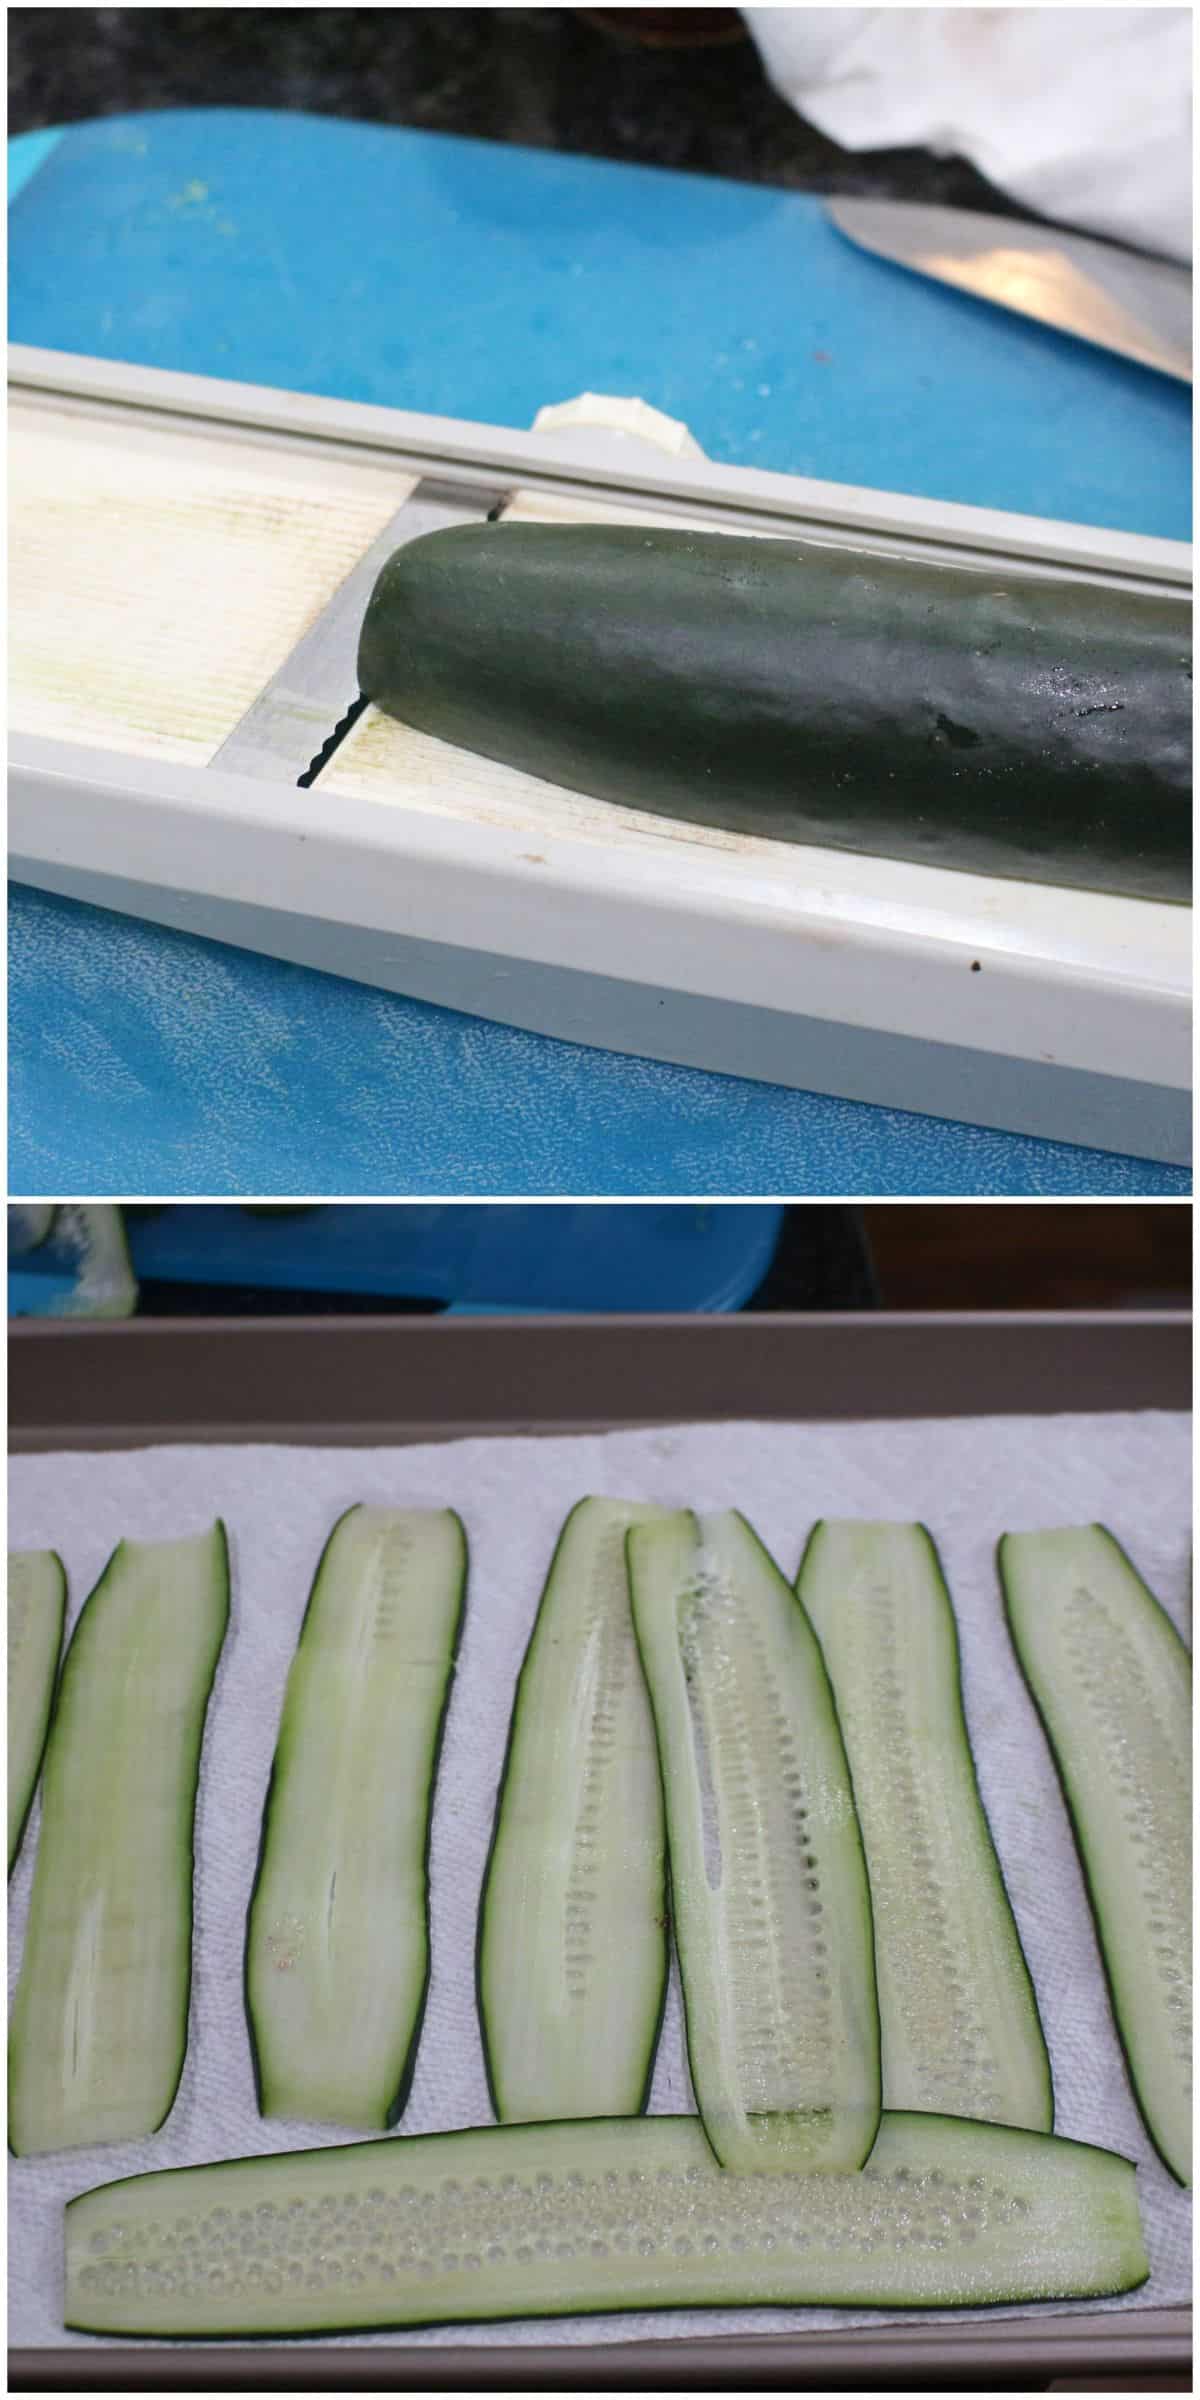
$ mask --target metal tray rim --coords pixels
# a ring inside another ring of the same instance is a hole
[[[826,2373],[835,2381],[898,2372],[907,2380],[923,2370],[936,2380],[949,2379],[956,2364],[977,2376],[992,2368],[1008,2374],[1042,2371],[1050,2378],[1091,2367],[1127,2373],[1186,2371],[1191,2357],[1191,2309],[1147,2307],[1121,2312],[1092,2312],[955,2324],[950,2321],[792,2335],[664,2337],[599,2345],[382,2345],[358,2349],[322,2344],[202,2345],[98,2345],[95,2351],[72,2348],[10,2351],[11,2389],[175,2389],[159,2372],[167,2363],[184,2371],[180,2388],[225,2390],[276,2389],[481,2389],[580,2388],[581,2372],[607,2388],[662,2388],[660,2374],[694,2385],[698,2374],[713,2374],[725,2388],[807,2385]]]

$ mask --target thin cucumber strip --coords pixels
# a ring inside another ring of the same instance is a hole
[[[1115,2154],[1058,2138],[928,2116],[885,2116],[868,2166],[858,2174],[730,2176],[715,2163],[695,2117],[653,2117],[469,2130],[232,2161],[135,2177],[89,2190],[66,2206],[66,2326],[98,2334],[210,2339],[355,2331],[414,2325],[670,2307],[821,2304],[916,2308],[1059,2299],[1125,2292],[1148,2275],[1131,2163]]]
[[[1011,1636],[1058,1767],[1091,1901],[1118,2030],[1141,2113],[1158,2154],[1181,2185],[1191,2182],[1191,1662],[1176,1630],[1113,1536],[1100,1525],[1003,1536],[999,1546],[1000,1573]]]
[[[7,1666],[7,1742],[8,1871],[11,1876],[31,1808],[46,1742],[65,1615],[67,1584],[62,1562],[53,1551],[10,1552],[8,1561]]]
[[[734,1511],[703,1519],[683,1511],[630,1532],[627,1543],[635,1628],[654,1713],[665,1795],[673,1911],[692,2078],[705,2131],[721,2164],[736,2169],[846,2170],[860,2167],[875,2139],[880,2113],[880,2052],[869,1888],[846,1758],[819,1646],[794,1593],[745,1520]]]
[[[381,2129],[397,2120],[408,2097],[429,1981],[428,1860],[433,1790],[465,1599],[467,1548],[462,1523],[452,1511],[358,1506],[339,1518],[319,1563],[289,1676],[263,1823],[259,1865],[248,1914],[245,1972],[247,2010],[261,2114]]]
[[[666,1991],[668,1962],[665,1831],[654,1727],[632,1625],[625,1560],[627,1530],[664,1514],[650,1505],[591,1497],[572,1510],[559,1537],[518,1684],[479,1919],[478,1995],[486,2065],[495,2114],[507,2123],[635,2114],[647,2103]]]
[[[67,1649],[46,1753],[42,1824],[9,2048],[9,2141],[22,2155],[146,2136],[162,2125],[173,2104],[185,2059],[191,1970],[194,1811],[205,1717],[230,1610],[225,1528],[219,1522],[202,1535],[179,1541],[119,1544],[80,1614]]]
[[[870,1878],[882,2038],[884,2106],[890,2109],[936,2111],[1048,2132],[1053,2122],[1052,2074],[1034,1991],[979,1793],[963,1707],[955,1616],[934,1543],[923,1526],[827,1520],[813,1528],[796,1587],[822,1648],[848,1756]]]

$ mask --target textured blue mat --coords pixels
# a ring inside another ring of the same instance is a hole
[[[258,111],[199,111],[109,120],[15,143],[10,233],[10,337],[25,343],[515,425],[527,425],[540,404],[586,389],[636,393],[687,420],[713,458],[1177,536],[1190,533],[1189,396],[1160,378],[887,267],[844,242],[808,196],[426,134]],[[1185,1173],[555,1043],[21,892],[12,905],[10,1182],[16,1192],[392,1192],[1185,1193]]]
[[[685,1194],[728,1196],[1019,1193],[1179,1193],[1188,1187],[1180,1170],[679,1069],[667,1069],[485,1023],[139,922],[16,887],[11,898],[12,981],[26,997],[24,1032],[9,1054],[14,1190],[107,1196],[127,1191],[130,1159],[152,1165],[135,1194],[193,1196],[234,1191],[291,1196]]]

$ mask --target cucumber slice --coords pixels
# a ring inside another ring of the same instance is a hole
[[[319,1562],[289,1677],[264,1815],[259,1865],[247,1917],[246,2003],[261,2113],[381,2129],[395,2122],[408,2097],[429,1980],[428,1858],[433,1790],[464,1605],[468,1553],[462,1524],[454,1512],[358,1506],[338,1520]]]
[[[880,2113],[880,2053],[869,1888],[847,1764],[820,1649],[795,1595],[745,1520],[735,1512],[701,1519],[684,1511],[630,1532],[627,1543],[635,1628],[655,1718],[665,1795],[674,1919],[692,2078],[705,2131],[721,2164],[734,2169],[844,2170],[860,2167],[875,2139]]]
[[[8,1562],[7,1673],[7,1731],[8,1871],[11,1876],[33,1799],[46,1742],[65,1613],[67,1582],[62,1562],[53,1551],[10,1552]]]
[[[888,2109],[931,2110],[1048,2132],[1054,2119],[1050,2065],[1032,1984],[979,1794],[963,1709],[955,1616],[933,1541],[922,1526],[826,1521],[813,1528],[796,1587],[822,1648],[848,1756],[870,1878],[883,2054],[883,2098]]]
[[[1060,2299],[1128,2291],[1148,2276],[1131,2163],[1112,2153],[1057,2138],[933,2117],[885,2117],[869,2165],[857,2174],[729,2176],[715,2164],[695,2117],[657,2117],[470,2130],[231,2161],[133,2177],[83,2193],[66,2206],[66,2325],[81,2332],[197,2339],[327,2332],[665,2307],[826,2304],[909,2308]]]
[[[9,2146],[21,2155],[133,2138],[157,2131],[173,2105],[186,2053],[192,1941],[193,1820],[204,1722],[230,1610],[225,1528],[219,1522],[203,1535],[174,1542],[119,1544],[81,1613],[67,1648],[46,1756],[42,1827],[10,2037]]]
[[[1003,1536],[999,1564],[1008,1622],[1019,1661],[1056,1759],[1091,1901],[1117,2025],[1140,2110],[1157,2152],[1181,2185],[1191,2182],[1191,1661],[1177,1632],[1110,1532],[1096,1525]]]
[[[508,2123],[634,2114],[647,2104],[666,1990],[668,1963],[665,1832],[654,1728],[632,1625],[625,1560],[627,1530],[664,1514],[650,1505],[595,1498],[580,1502],[566,1520],[554,1554],[518,1684],[479,1919],[478,1992],[485,2061],[495,2113]]]

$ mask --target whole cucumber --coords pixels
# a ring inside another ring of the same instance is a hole
[[[605,800],[741,832],[1003,876],[1173,901],[1190,899],[1190,611],[1187,601],[973,562],[945,564],[808,543],[642,527],[496,524],[438,530],[398,550],[381,571],[366,613],[359,648],[360,689],[384,710],[452,743]]]

